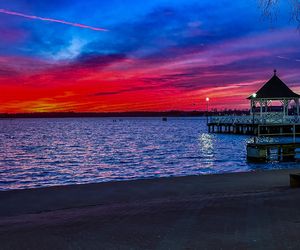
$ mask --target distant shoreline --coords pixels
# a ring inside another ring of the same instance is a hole
[[[60,118],[93,117],[205,117],[207,114],[207,112],[201,111],[166,111],[164,112],[48,112],[26,113],[0,113],[0,118]],[[219,112],[215,111],[213,112],[209,112],[209,115],[244,115],[249,114],[249,111],[241,110],[229,110],[227,111],[223,111]]]

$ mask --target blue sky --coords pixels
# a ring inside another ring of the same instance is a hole
[[[0,9],[33,16],[50,18],[100,28],[106,28],[107,32],[98,31],[59,23],[44,21],[0,12],[0,31],[2,35],[0,39],[0,87],[10,98],[2,96],[2,112],[27,111],[44,111],[63,110],[63,105],[73,110],[84,111],[106,111],[194,109],[197,101],[210,94],[217,108],[232,107],[241,100],[242,107],[247,107],[243,96],[256,89],[271,76],[275,67],[289,84],[299,90],[299,81],[300,51],[298,47],[300,36],[296,29],[297,25],[290,21],[290,6],[283,0],[277,11],[277,21],[273,23],[263,18],[257,0],[225,1],[186,1],[177,0],[127,1],[113,0],[109,1],[55,0],[33,1],[11,0],[0,4]],[[230,96],[227,95],[236,89],[240,90]],[[26,94],[21,99],[18,91]],[[149,95],[149,100],[143,100]]]

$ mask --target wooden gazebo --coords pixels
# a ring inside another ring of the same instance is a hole
[[[274,74],[271,79],[264,84],[258,91],[247,98],[250,100],[250,109],[251,115],[233,116],[218,116],[210,117],[208,124],[207,122],[209,132],[242,134],[287,135],[291,135],[292,131],[295,138],[296,133],[300,133],[300,127],[299,104],[300,95],[292,91],[277,75],[274,69]],[[273,101],[279,101],[283,107],[274,111],[274,107],[270,108]],[[293,115],[289,115],[289,106],[295,104],[296,110],[294,109]]]
[[[277,75],[274,69],[274,74],[272,78],[263,85],[258,91],[247,98],[250,100],[250,110],[252,115],[255,111],[258,104],[260,108],[260,117],[268,113],[268,106],[270,106],[273,101],[280,101],[282,105],[282,113],[283,117],[288,116],[288,108],[290,104],[294,102],[296,106],[296,113],[299,117],[299,100],[300,96],[292,91]]]

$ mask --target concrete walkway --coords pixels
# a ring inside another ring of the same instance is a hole
[[[0,192],[0,249],[300,249],[300,189],[289,189],[289,173],[300,172],[300,170],[278,170],[264,172],[170,178],[70,186],[45,188],[41,189]]]

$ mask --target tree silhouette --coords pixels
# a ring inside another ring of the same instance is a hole
[[[277,20],[277,15],[279,8],[279,3],[282,1],[288,2],[291,8],[290,9],[290,20],[292,21],[296,21],[298,24],[298,28],[300,28],[300,0],[259,0],[261,8],[262,8],[263,12],[263,16],[273,22]]]

